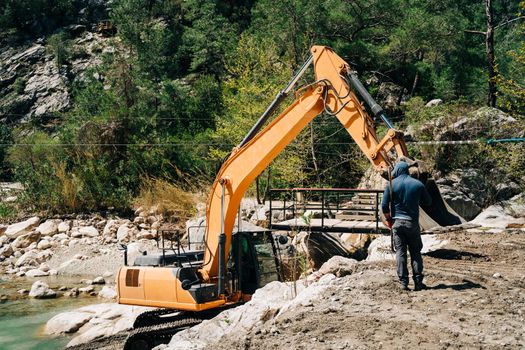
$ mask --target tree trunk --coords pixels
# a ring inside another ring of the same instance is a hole
[[[411,98],[414,94],[417,86],[419,82],[419,78],[420,78],[419,72],[416,67],[416,72],[412,86],[409,97],[410,96]],[[420,62],[423,58],[423,52],[421,51],[419,51],[417,55],[417,61]]]
[[[487,29],[485,39],[487,59],[489,80],[488,81],[488,91],[487,102],[488,106],[492,107],[496,107],[496,95],[497,91],[496,82],[495,60],[494,45],[494,26],[492,8],[492,0],[485,0],[485,8],[487,19]]]

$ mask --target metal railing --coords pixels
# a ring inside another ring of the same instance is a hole
[[[308,211],[317,211],[321,221],[319,229],[326,231],[330,231],[325,225],[325,219],[333,219],[340,210],[344,210],[364,212],[369,212],[375,221],[375,232],[379,233],[379,223],[380,217],[379,206],[382,190],[374,189],[334,188],[286,188],[282,189],[269,189],[269,207],[270,211],[269,222],[269,227],[273,229],[276,224],[272,223],[275,212],[282,212],[283,221],[292,218],[297,218],[303,215]],[[349,204],[356,194],[372,194],[373,202],[364,207],[356,205],[345,207],[345,204]],[[274,206],[278,200],[283,205]]]

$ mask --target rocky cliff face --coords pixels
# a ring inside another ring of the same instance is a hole
[[[100,23],[108,18],[110,1],[104,0],[77,0],[73,6],[75,12],[69,18],[59,19],[64,26],[60,28],[57,19],[42,14],[33,16],[32,22],[26,24],[29,30],[12,32],[0,30],[0,121],[6,123],[36,121],[45,126],[47,119],[57,117],[57,113],[64,112],[71,108],[71,92],[73,84],[81,78],[88,68],[94,67],[101,63],[101,54],[111,46],[114,39],[102,34]],[[53,36],[60,35],[60,40],[53,42]],[[59,49],[65,57],[57,57]]]
[[[34,42],[13,46],[9,46],[1,48],[0,61],[0,117],[3,122],[27,122],[33,119],[44,120],[54,117],[57,113],[67,111],[71,106],[71,89],[74,82],[82,77],[87,70],[101,63],[101,54],[105,51],[112,51],[113,38],[104,37],[101,33],[86,31],[84,26],[69,26],[71,56],[67,61],[60,65],[45,39],[38,39]]]

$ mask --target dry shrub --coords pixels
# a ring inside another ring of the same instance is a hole
[[[191,193],[166,180],[162,179],[146,177],[142,179],[139,195],[135,198],[133,203],[135,208],[141,207],[145,210],[152,210],[158,214],[162,214],[165,220],[169,222],[183,223],[196,214],[195,201]]]
[[[75,180],[74,174],[70,174],[66,169],[66,162],[52,162],[52,164],[55,174],[59,181],[61,185],[62,191],[62,200],[64,207],[74,211],[80,209],[79,197],[79,187]]]

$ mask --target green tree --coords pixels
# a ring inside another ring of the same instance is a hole
[[[58,66],[61,66],[66,63],[70,56],[70,45],[67,34],[62,32],[55,34],[51,35],[47,40],[47,46],[48,50],[53,55]]]
[[[525,84],[522,82],[525,81],[525,23],[521,23],[516,30],[512,32],[514,42],[518,43],[518,46],[507,51],[506,54],[509,59],[504,68],[505,73],[500,71],[496,79],[499,87],[499,105],[503,108],[514,113],[525,115]],[[525,0],[520,3],[521,12],[516,19],[525,16]]]

